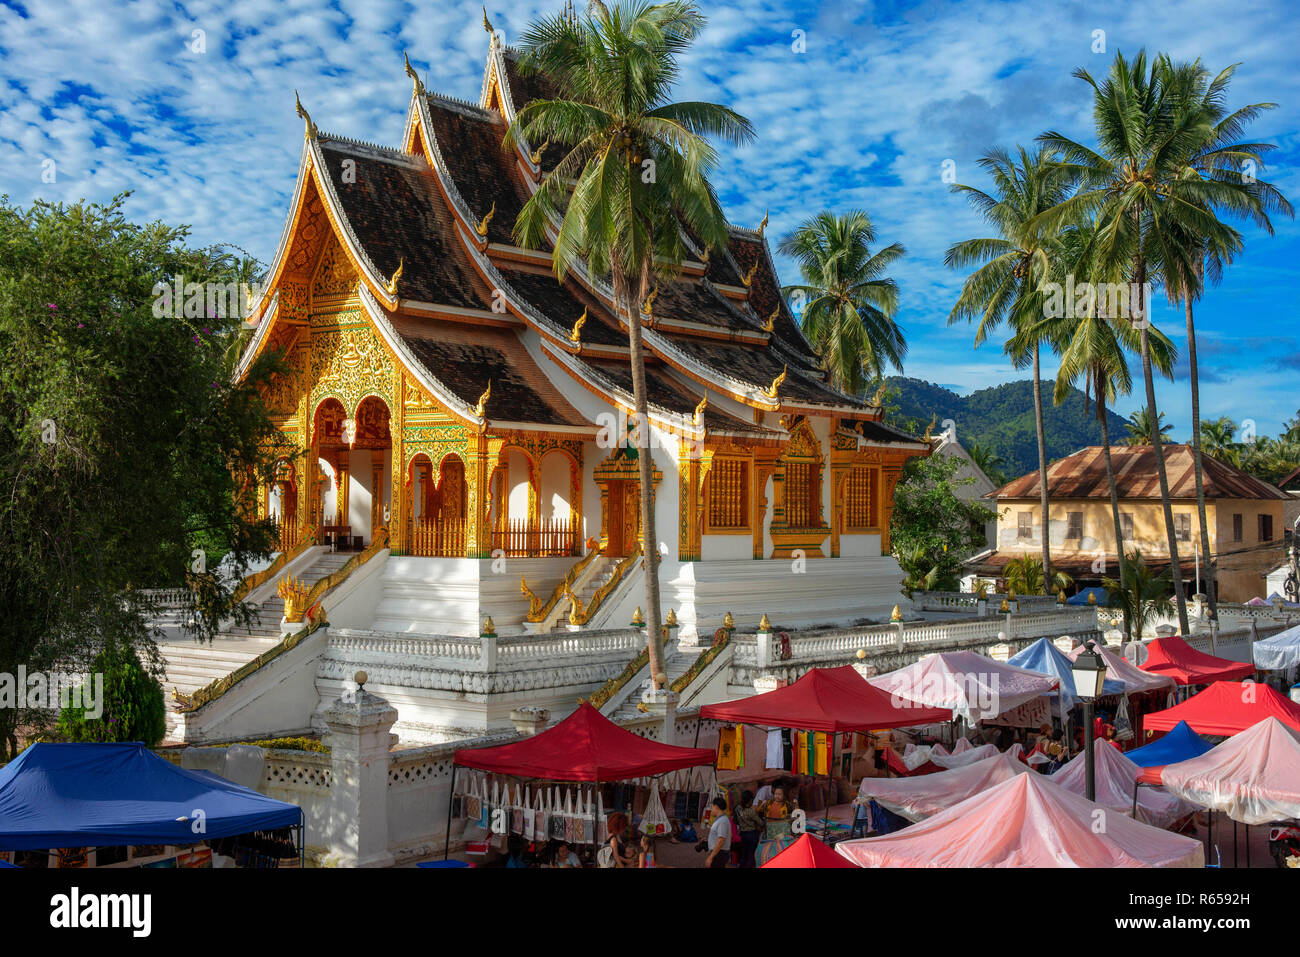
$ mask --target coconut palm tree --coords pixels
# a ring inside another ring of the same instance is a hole
[[[1149,64],[1143,51],[1130,63],[1118,52],[1105,79],[1099,82],[1081,68],[1073,73],[1092,87],[1097,150],[1052,130],[1039,136],[1039,141],[1063,153],[1066,168],[1079,187],[1075,194],[1040,217],[1035,225],[1047,229],[1095,217],[1097,226],[1094,242],[1099,266],[1123,266],[1136,293],[1132,319],[1139,328],[1146,404],[1154,417],[1157,411],[1150,345],[1150,304],[1145,287],[1150,280],[1192,274],[1193,264],[1206,245],[1229,246],[1231,228],[1218,221],[1205,198],[1219,186],[1185,176],[1186,161],[1207,138],[1215,117],[1189,95],[1185,74],[1164,55]],[[1180,626],[1185,634],[1189,626],[1161,434],[1153,429],[1152,438],[1160,490]]]
[[[1132,413],[1126,426],[1128,434],[1126,444],[1130,446],[1137,446],[1154,445],[1157,433],[1162,441],[1168,439],[1168,433],[1172,431],[1172,425],[1164,422],[1164,413],[1158,413],[1156,420],[1159,424],[1157,432],[1152,423],[1152,419],[1148,408],[1143,407]]]
[[[993,194],[964,184],[953,184],[952,191],[963,194],[997,233],[994,237],[964,240],[948,248],[944,262],[951,268],[979,267],[965,279],[960,295],[947,320],[950,325],[963,319],[977,322],[974,344],[977,348],[995,329],[1005,323],[1013,333],[1005,349],[1016,367],[1032,366],[1040,483],[1042,565],[1050,578],[1050,518],[1040,365],[1040,339],[1030,333],[1044,316],[1044,296],[1040,286],[1049,278],[1051,260],[1058,254],[1060,225],[1048,230],[1030,226],[1043,212],[1055,208],[1068,197],[1068,178],[1055,162],[1056,154],[1045,148],[1031,154],[1019,147],[1018,162],[1002,149],[989,150],[977,164],[993,178]]]
[[[877,234],[866,212],[855,210],[841,216],[826,210],[805,221],[778,245],[779,251],[798,261],[804,283],[782,287],[784,296],[804,299],[800,320],[803,332],[819,354],[836,387],[854,395],[862,395],[869,381],[882,378],[887,364],[901,372],[907,347],[902,329],[893,321],[898,295],[896,282],[885,273],[906,253],[902,244],[894,243],[872,253]]]
[[[1123,574],[1120,579],[1105,578],[1102,583],[1108,593],[1110,605],[1122,609],[1126,624],[1126,629],[1133,640],[1142,641],[1146,627],[1154,621],[1169,614],[1174,608],[1169,596],[1170,575],[1168,570],[1156,576],[1147,565],[1140,551],[1135,550],[1126,557]]]
[[[1047,595],[1046,585],[1048,578],[1044,573],[1044,566],[1036,556],[1021,556],[1009,561],[1004,570],[1004,574],[1009,592],[1019,595]],[[1053,593],[1073,586],[1072,577],[1058,570],[1050,576]]]
[[[1231,418],[1224,416],[1216,420],[1201,423],[1199,437],[1201,446],[1204,452],[1223,462],[1238,465],[1240,461],[1240,449],[1234,441],[1236,425]]]
[[[1003,466],[1003,461],[998,454],[989,447],[972,442],[965,446],[965,450],[974,464],[996,485],[1006,484],[1006,476]]]
[[[1273,229],[1268,213],[1275,210],[1294,217],[1292,206],[1278,189],[1255,175],[1264,165],[1263,156],[1275,149],[1272,144],[1241,141],[1243,129],[1263,112],[1277,106],[1272,103],[1251,104],[1230,112],[1224,105],[1227,88],[1237,66],[1233,64],[1212,78],[1199,61],[1181,67],[1177,75],[1185,87],[1184,96],[1198,104],[1212,120],[1204,139],[1185,160],[1182,177],[1209,186],[1199,201],[1203,209],[1249,219],[1272,235]],[[1191,401],[1193,462],[1202,552],[1211,557],[1203,478],[1199,386],[1193,304],[1202,295],[1205,279],[1219,282],[1224,267],[1242,247],[1241,235],[1234,230],[1219,237],[1193,234],[1185,240],[1194,247],[1202,247],[1187,270],[1173,270],[1165,286],[1172,300],[1183,303],[1187,332]],[[1217,617],[1217,594],[1214,561],[1207,560],[1204,582],[1211,618]]]
[[[644,545],[650,674],[656,688],[666,680],[663,656],[646,385],[640,309],[655,279],[669,280],[688,253],[682,223],[711,248],[723,248],[728,240],[727,224],[708,176],[718,161],[710,136],[738,145],[754,138],[750,121],[727,107],[705,102],[672,102],[669,97],[679,72],[678,59],[701,31],[706,20],[693,3],[626,0],[607,5],[596,0],[582,17],[568,12],[535,21],[521,37],[524,67],[548,75],[565,98],[532,101],[520,110],[504,139],[509,150],[521,135],[530,143],[550,142],[566,151],[521,210],[513,230],[519,245],[537,249],[552,244],[554,273],[561,281],[571,267],[584,262],[594,275],[611,277],[616,304],[628,326],[637,433],[642,541]]]

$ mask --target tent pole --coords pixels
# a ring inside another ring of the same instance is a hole
[[[448,807],[446,827],[445,832],[444,855],[443,861],[449,860],[450,827],[452,818],[452,812],[454,800],[455,784],[458,768],[453,763],[453,770],[448,798]]]

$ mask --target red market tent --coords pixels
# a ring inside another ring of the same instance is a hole
[[[1233,820],[1249,825],[1300,818],[1300,734],[1273,717],[1268,717],[1198,757],[1156,769],[1149,769],[1168,792],[1182,799],[1213,810],[1223,811]]]
[[[1203,867],[1205,853],[1199,840],[1166,832],[1115,813],[1051,783],[1050,779],[1035,773],[1023,773],[991,787],[927,819],[896,832],[878,837],[840,842],[835,851],[863,867]],[[1106,827],[1097,829],[1098,811]]]
[[[842,857],[820,840],[805,832],[797,841],[763,864],[761,868],[855,868],[857,865]]]
[[[1275,717],[1295,730],[1300,730],[1300,706],[1267,685],[1255,682],[1217,681],[1175,707],[1143,716],[1143,726],[1146,731],[1170,731],[1181,721],[1185,721],[1197,734],[1227,736],[1239,733],[1268,717]]]
[[[1208,655],[1192,647],[1180,637],[1155,638],[1146,645],[1147,656],[1140,669],[1149,673],[1170,676],[1178,685],[1195,685],[1234,680],[1254,676],[1255,668],[1252,663],[1233,661]]]
[[[893,698],[889,692],[873,687],[850,665],[834,668],[815,668],[787,687],[726,703],[705,705],[700,710],[700,717],[734,723],[836,733],[916,726],[949,721],[952,716],[951,708],[928,707]]]
[[[558,724],[523,741],[489,748],[457,750],[454,756],[454,765],[508,775],[554,781],[614,782],[714,763],[714,750],[673,746],[648,740],[622,728],[604,716],[586,701],[575,712]]]

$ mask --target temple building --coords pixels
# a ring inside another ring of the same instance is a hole
[[[427,585],[407,615],[389,589],[379,595],[374,614],[392,630],[475,635],[488,614],[503,633],[528,628],[556,609],[577,624],[593,620],[570,569],[638,579],[637,451],[628,436],[633,400],[626,327],[606,280],[579,267],[557,283],[549,250],[516,246],[511,230],[521,207],[562,153],[552,144],[501,145],[519,106],[550,92],[544,79],[521,72],[518,55],[492,35],[477,104],[432,93],[407,63],[414,84],[400,146],[382,147],[320,131],[299,103],[307,128],[292,204],[264,293],[248,318],[256,328],[239,370],[270,349],[282,354],[288,368],[266,395],[284,439],[302,453],[286,461],[279,481],[259,493],[259,510],[278,519],[287,549],[307,535],[351,548],[368,546],[385,530],[392,580]],[[656,286],[642,304],[656,516],[665,598],[687,635],[727,610],[781,613],[785,622],[848,621],[886,612],[897,601],[899,570],[888,552],[892,494],[905,459],[929,452],[926,443],[882,424],[882,409],[832,388],[780,293],[763,223],[756,231],[732,226],[727,249],[705,250],[685,236],[692,255],[675,280]],[[485,586],[504,566],[513,590]]]

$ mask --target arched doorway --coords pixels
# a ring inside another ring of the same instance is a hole
[[[413,516],[408,536],[409,554],[428,557],[464,557],[466,549],[468,497],[464,462],[456,453],[449,453],[443,456],[435,475],[432,462],[427,454],[419,453],[412,459],[408,479],[413,507]]]
[[[349,520],[354,536],[361,535],[365,544],[373,541],[375,532],[389,524],[391,500],[391,416],[387,403],[375,396],[367,396],[358,405],[355,418],[348,455],[350,491],[348,496],[349,506]]]
[[[300,532],[298,505],[298,491],[293,463],[287,458],[283,458],[276,462],[274,478],[267,494],[267,513],[276,526],[279,551],[287,551],[297,545]]]

